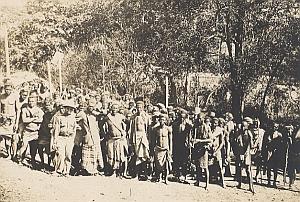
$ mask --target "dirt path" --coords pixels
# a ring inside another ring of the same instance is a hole
[[[235,188],[236,184],[232,178],[226,178],[226,190],[217,185],[213,184],[208,192],[201,187],[196,187],[192,185],[171,182],[167,185],[160,183],[144,182],[140,182],[135,179],[119,179],[115,177],[106,177],[102,176],[90,177],[58,177],[38,171],[31,170],[30,168],[16,164],[7,159],[0,158],[0,201],[93,201],[161,201],[266,201],[300,201],[300,182],[298,178],[294,190],[287,190],[288,186],[284,188],[281,181],[279,185],[281,189],[275,189],[257,185],[255,186],[256,194],[254,195],[247,191],[248,186],[244,184],[241,190]],[[279,180],[282,180],[282,176],[279,176]]]

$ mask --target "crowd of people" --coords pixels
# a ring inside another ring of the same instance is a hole
[[[47,169],[57,176],[80,175],[99,175],[116,176],[122,178],[137,178],[141,180],[162,181],[167,184],[169,179],[174,179],[178,182],[187,182],[187,176],[193,176],[197,187],[203,180],[207,190],[210,182],[216,182],[225,188],[224,176],[234,176],[239,188],[242,186],[242,170],[245,169],[250,191],[254,193],[253,180],[262,183],[262,175],[267,174],[267,185],[276,187],[278,170],[283,169],[284,176],[289,175],[289,185],[293,186],[296,177],[296,173],[300,166],[300,133],[299,126],[285,125],[274,122],[267,127],[263,128],[258,117],[246,117],[239,123],[235,123],[232,113],[217,114],[213,111],[203,112],[198,110],[188,111],[180,107],[166,106],[161,103],[153,104],[146,102],[141,98],[133,99],[130,95],[116,96],[100,89],[93,91],[87,91],[80,88],[72,87],[62,92],[57,91],[51,95],[46,85],[27,82],[18,89],[14,89],[14,84],[7,80],[1,88],[0,103],[0,141],[4,142],[7,152],[7,157],[13,161],[21,164],[29,158],[32,169]],[[252,167],[256,168],[255,176],[252,176]],[[40,163],[35,159],[39,153]]]

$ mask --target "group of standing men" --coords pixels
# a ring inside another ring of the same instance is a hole
[[[163,180],[166,184],[170,172],[179,182],[187,182],[187,176],[196,174],[196,186],[200,184],[201,179],[205,176],[205,189],[207,189],[211,178],[220,182],[221,186],[225,187],[224,176],[231,176],[230,163],[235,159],[235,177],[238,182],[238,187],[242,186],[242,169],[246,169],[249,185],[249,190],[254,193],[252,170],[253,163],[257,166],[255,178],[257,182],[258,175],[267,171],[268,183],[271,187],[272,172],[274,177],[272,186],[276,186],[278,169],[283,165],[284,171],[287,170],[290,178],[290,186],[294,183],[296,172],[300,165],[299,151],[300,129],[294,130],[293,126],[289,125],[280,130],[278,124],[274,123],[270,129],[261,129],[259,119],[244,118],[241,124],[234,123],[234,118],[231,113],[226,113],[223,117],[217,118],[214,112],[206,113],[191,113],[181,108],[166,107],[160,103],[154,106],[150,104],[145,105],[143,99],[133,100],[128,94],[121,98],[117,96],[112,96],[107,92],[96,92],[84,93],[80,88],[72,89],[62,96],[58,93],[54,93],[53,99],[31,86],[24,87],[16,94],[11,83],[7,81],[4,86],[3,92],[0,96],[0,140],[4,140],[7,150],[13,161],[24,162],[26,151],[29,145],[32,168],[38,168],[35,158],[38,151],[41,161],[40,167],[44,167],[44,157],[48,155],[48,168],[53,163],[54,173],[61,175],[92,175],[103,174],[129,178],[136,177],[140,180],[147,180],[150,176],[153,181]]]

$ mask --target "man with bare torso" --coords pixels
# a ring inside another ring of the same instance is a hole
[[[10,155],[13,160],[16,156],[17,149],[18,137],[15,132],[16,132],[18,124],[17,121],[17,116],[19,113],[17,105],[18,101],[18,95],[14,93],[13,92],[13,86],[11,82],[7,81],[4,86],[5,91],[4,94],[0,94],[0,137],[3,137],[5,140],[5,144],[7,151],[9,157]]]
[[[166,115],[162,114],[159,118],[159,125],[157,126],[153,129],[154,141],[154,153],[155,167],[156,177],[158,181],[160,179],[160,175],[163,171],[163,178],[165,183],[167,184],[167,178],[168,174],[171,169],[172,155],[172,128],[166,125],[167,119]]]
[[[146,169],[147,163],[148,162],[150,158],[149,151],[149,142],[148,131],[150,123],[150,118],[148,114],[144,111],[144,102],[140,101],[139,100],[136,104],[137,112],[136,114],[132,116],[132,118],[130,126],[130,143],[132,146],[134,151],[134,155],[136,160],[136,171],[140,180],[146,179],[147,177]]]
[[[224,177],[223,171],[222,168],[222,161],[221,148],[223,147],[224,143],[224,136],[222,128],[218,126],[219,124],[219,119],[217,118],[213,118],[213,122],[211,127],[212,137],[212,152],[211,154],[212,162],[217,164],[218,166],[219,171],[221,179],[222,187],[225,188]]]

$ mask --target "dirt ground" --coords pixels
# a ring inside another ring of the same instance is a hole
[[[59,177],[43,172],[32,170],[25,166],[17,164],[6,158],[0,157],[0,201],[70,201],[74,202],[79,201],[144,201],[142,202],[151,201],[299,201],[300,197],[300,183],[299,174],[295,187],[290,191],[287,184],[284,188],[281,174],[278,178],[279,182],[279,189],[270,188],[256,184],[255,187],[256,194],[254,195],[248,191],[248,185],[243,184],[242,189],[238,189],[234,186],[238,184],[231,178],[225,178],[226,190],[216,184],[212,184],[207,192],[204,188],[204,183],[199,184],[202,187],[194,187],[192,179],[189,184],[183,184],[176,182],[171,182],[167,185],[159,183],[140,181],[136,179],[120,179],[115,177],[95,176],[81,176]]]

